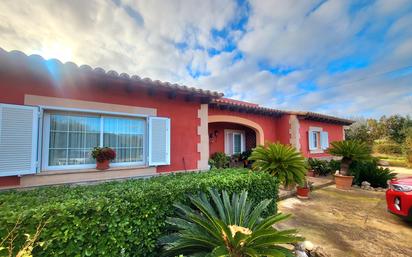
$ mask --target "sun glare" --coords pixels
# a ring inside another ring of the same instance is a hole
[[[48,59],[57,59],[63,62],[73,61],[72,49],[62,44],[61,44],[56,43],[51,45],[44,47],[36,52],[36,54],[40,54],[43,58]]]

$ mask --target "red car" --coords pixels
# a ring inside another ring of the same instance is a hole
[[[386,192],[386,196],[387,206],[388,210],[392,213],[405,218],[412,221],[412,177],[406,177],[408,178],[393,179],[388,182],[389,188]]]

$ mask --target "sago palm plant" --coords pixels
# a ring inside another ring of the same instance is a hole
[[[289,215],[279,214],[269,216],[263,219],[262,215],[272,200],[264,200],[256,205],[247,198],[248,194],[245,190],[239,195],[234,193],[231,198],[225,190],[221,194],[214,190],[209,190],[209,196],[203,193],[198,196],[191,197],[191,206],[179,204],[174,205],[178,211],[178,217],[168,218],[166,222],[174,228],[176,232],[160,239],[159,241],[163,246],[162,256],[169,256],[171,257],[180,255],[189,256],[217,256],[238,257],[257,256],[271,256],[288,257],[294,256],[291,251],[279,245],[298,242],[303,240],[303,238],[296,236],[296,230],[277,230],[273,225],[289,217]]]
[[[342,158],[340,166],[340,174],[346,176],[350,175],[349,171],[349,167],[352,162],[355,161],[367,160],[370,159],[370,151],[367,145],[363,142],[355,140],[348,140],[346,141],[336,141],[331,143],[331,147],[328,149],[328,153],[337,156],[341,156]]]
[[[254,170],[260,171],[267,172],[272,175],[277,177],[281,183],[283,183],[286,187],[290,185],[295,183],[299,184],[303,183],[307,170],[306,164],[303,156],[293,147],[288,145],[284,145],[279,143],[271,143],[264,146],[260,146],[256,147],[249,158],[249,160],[255,161],[252,166]]]

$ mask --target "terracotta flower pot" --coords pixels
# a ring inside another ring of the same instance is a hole
[[[354,176],[348,176],[338,175],[334,175],[335,180],[336,188],[345,190],[349,190],[351,189]]]
[[[107,170],[109,167],[109,160],[105,160],[101,162],[96,162],[96,169],[101,170]]]
[[[303,199],[308,199],[309,197],[309,195],[310,189],[305,187],[299,187],[298,185],[297,190],[297,197]]]

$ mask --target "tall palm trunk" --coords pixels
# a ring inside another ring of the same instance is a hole
[[[340,174],[345,176],[349,176],[350,175],[349,172],[349,167],[352,162],[352,159],[351,158],[343,157],[341,161],[340,170]]]

